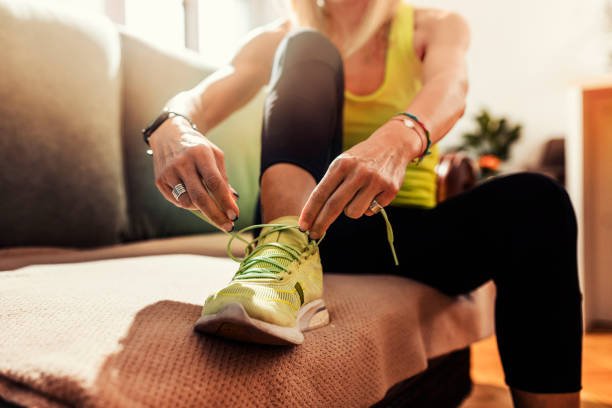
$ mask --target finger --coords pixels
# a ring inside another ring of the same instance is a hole
[[[346,206],[353,198],[361,186],[353,180],[346,180],[336,189],[318,214],[310,230],[310,235],[313,239],[317,239],[322,236],[329,227],[343,211]]]
[[[304,231],[310,230],[319,213],[333,193],[342,182],[345,176],[347,169],[341,165],[335,165],[332,163],[323,178],[311,193],[301,213],[299,220],[299,225],[301,230]]]
[[[236,190],[230,185],[230,190],[232,193],[234,199],[237,200],[240,198],[240,197]]]
[[[218,150],[210,156],[208,151],[201,151],[200,155],[195,162],[197,169],[200,174],[206,188],[219,205],[230,221],[235,221],[239,215],[239,209],[235,201],[225,174],[225,166],[222,151]]]
[[[355,219],[359,218],[365,214],[368,210],[374,214],[374,212],[369,209],[372,202],[376,197],[377,195],[381,193],[380,189],[370,187],[360,190],[344,209],[344,212],[347,217]]]
[[[227,176],[226,171],[224,160],[224,154],[219,150],[213,150],[213,154],[217,165],[217,167],[223,179],[228,185],[229,187],[229,181]]]
[[[394,188],[396,187],[389,186],[380,193],[375,197],[376,201],[383,207],[387,206],[394,200],[397,195],[399,188]]]
[[[160,192],[164,197],[166,200],[176,205],[178,205],[178,204],[174,198],[171,193],[171,189],[170,184],[160,177],[158,177],[155,181],[156,186]]]
[[[218,151],[222,153],[221,154],[220,157],[215,156],[216,160],[217,166],[224,180],[227,184],[231,194],[231,199],[236,200],[240,197],[239,196],[235,189],[229,184],[229,181],[226,172],[226,168],[224,160],[224,156],[221,151],[221,150]],[[237,214],[236,212],[238,218],[239,215],[239,208],[236,204]]]
[[[202,182],[201,176],[193,165],[187,164],[180,168],[179,169],[179,174],[185,185],[190,198],[194,205],[215,224],[222,229],[229,232],[233,229],[233,223],[219,208],[207,191]]]
[[[391,203],[395,198],[399,190],[392,187],[389,187],[388,189],[378,194],[374,198],[381,207],[385,207]],[[379,208],[374,211],[369,207],[368,208],[363,215],[369,216],[377,214],[380,210]]]
[[[368,208],[363,215],[370,216],[374,215],[380,212],[380,208],[385,207],[391,203],[396,196],[397,192],[392,189],[390,191],[382,192],[375,196],[372,200],[376,200],[378,205],[374,207],[368,206]],[[370,204],[373,202],[371,200]]]
[[[226,172],[226,167],[224,161],[224,157],[217,158],[217,156],[215,156],[217,167],[219,170],[223,178],[228,185],[233,199],[236,200],[240,198],[240,197],[236,190],[230,185],[229,186],[229,181]]]
[[[196,209],[192,202],[188,194],[186,193],[181,194],[178,199],[179,200],[175,199],[172,193],[174,187],[182,182],[178,176],[172,172],[168,172],[161,178],[156,180],[156,185],[159,190],[166,199],[170,202],[179,207],[187,209]]]

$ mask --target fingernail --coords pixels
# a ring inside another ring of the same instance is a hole
[[[226,223],[222,225],[223,230],[227,231],[228,232],[232,232],[234,229],[234,225],[231,223]]]
[[[238,193],[233,191],[232,190],[232,194],[237,198],[235,199],[239,199],[240,197]]]
[[[236,214],[233,210],[229,209],[226,213],[228,218],[233,221],[237,219],[237,215]]]
[[[303,229],[301,225],[298,226],[299,231],[303,233],[307,231]]]

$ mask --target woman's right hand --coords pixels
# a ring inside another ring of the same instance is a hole
[[[234,221],[239,217],[239,210],[235,201],[239,196],[229,184],[224,163],[224,153],[202,134],[192,128],[187,120],[179,116],[175,116],[165,121],[151,136],[149,140],[153,152],[155,179],[157,187],[167,200],[180,207],[193,210],[199,210],[218,226],[228,232],[234,229]],[[186,186],[186,193],[180,194],[178,201],[173,198],[172,191],[173,187],[181,183]]]

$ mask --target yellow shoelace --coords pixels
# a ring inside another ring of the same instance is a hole
[[[394,247],[394,236],[391,224],[389,220],[385,210],[381,206],[380,211],[385,221],[386,225],[387,238],[391,249],[394,260],[395,265],[398,266],[399,264],[398,258]]]
[[[256,228],[273,227],[273,231],[269,232],[276,232],[283,229],[294,228],[299,228],[296,226],[278,224],[257,224],[246,227],[238,231],[228,232],[218,227],[199,211],[189,210],[196,216],[223,232],[231,236],[227,246],[227,252],[230,258],[242,265],[238,272],[242,274],[254,263],[263,261],[262,259],[254,258],[255,250],[254,246],[263,236],[258,237],[249,242],[240,236],[240,234]],[[380,207],[380,212],[384,219],[386,226],[387,238],[393,257],[395,265],[399,265],[398,258],[394,246],[394,236],[391,224],[384,208]],[[244,258],[236,258],[231,252],[231,243],[233,239],[237,239],[243,242],[247,245],[246,253]],[[293,248],[286,250],[291,258],[296,256],[291,251],[297,251]],[[266,262],[276,265],[277,263],[267,259]],[[318,245],[324,236],[314,242]]]

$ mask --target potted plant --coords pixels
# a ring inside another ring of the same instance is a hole
[[[464,151],[474,158],[477,162],[480,169],[480,179],[485,179],[498,174],[502,163],[509,159],[511,146],[520,138],[522,125],[511,125],[506,118],[493,118],[485,108],[474,118],[478,127],[472,132],[467,132],[462,135],[462,143],[453,149],[455,151]]]

